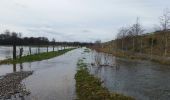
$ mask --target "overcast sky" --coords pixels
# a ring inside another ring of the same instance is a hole
[[[80,41],[91,42],[99,39],[103,41],[108,41],[112,39],[116,36],[117,30],[122,26],[126,26],[130,25],[135,22],[136,16],[140,17],[140,20],[143,26],[148,30],[152,29],[154,25],[159,23],[158,18],[162,13],[164,9],[170,6],[170,0],[0,0],[0,30],[1,32],[7,29],[18,32],[22,32],[24,36],[45,36],[50,38],[54,38],[58,41]]]

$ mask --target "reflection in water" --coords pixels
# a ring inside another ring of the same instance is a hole
[[[7,72],[5,76],[5,73],[0,80],[0,99],[10,99],[25,100],[25,96],[29,95],[30,93],[31,92],[27,89],[26,88],[25,84],[23,83],[21,83],[21,81],[30,75],[32,75],[33,72],[31,71],[23,71],[23,64],[21,63],[19,64],[12,64],[12,66],[8,65],[9,66],[4,66],[4,67],[4,68],[9,68],[8,69],[12,68],[11,72]],[[3,69],[2,69],[3,67],[3,66],[1,66],[1,67],[0,66],[1,70],[5,70]]]
[[[16,64],[14,62],[13,67],[13,72],[16,72]]]
[[[29,64],[29,68],[31,69],[31,63],[27,63]]]
[[[98,77],[100,77],[103,82],[104,82],[103,85],[107,87],[110,91],[115,92],[121,93],[134,97],[138,100],[170,100],[170,76],[170,70],[169,66],[166,66],[154,63],[147,61],[130,60],[119,58],[113,57],[107,54],[101,53],[93,52],[85,55],[86,57],[86,61],[89,65],[89,69],[91,73]],[[98,63],[99,61],[101,65],[105,65],[106,64],[110,66],[99,66]],[[95,66],[91,66],[92,64],[90,63],[94,63]],[[100,57],[101,58],[96,58],[96,57]],[[100,59],[100,61],[99,60],[95,59]]]
[[[118,63],[115,62],[115,58],[110,54],[103,53],[99,53],[95,51],[92,51],[91,55],[92,53],[92,56],[91,56],[94,62],[92,62],[98,66],[102,66],[100,67],[105,66],[106,67],[107,66],[116,67],[116,69],[120,69],[117,67],[119,67]]]
[[[20,71],[23,71],[23,65],[24,64],[20,63]]]
[[[100,58],[102,58],[100,53],[99,53],[94,56],[96,65],[99,66],[101,65],[102,61],[102,59]]]
[[[17,70],[17,65],[15,63],[11,65],[13,65],[13,72],[23,71],[23,63],[20,63],[18,67],[20,68]],[[31,68],[31,63],[29,63],[29,67]]]

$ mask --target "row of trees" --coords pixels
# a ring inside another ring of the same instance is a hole
[[[93,45],[93,43],[77,42],[55,42],[57,41],[53,38],[51,41],[46,37],[22,37],[22,33],[11,32],[7,30],[4,33],[0,34],[0,45],[9,45],[13,46],[13,59],[16,59],[17,58],[16,51],[16,46],[20,46],[19,51],[19,57],[22,57],[23,53],[23,47],[21,46],[29,46],[29,53],[31,56],[32,52],[31,47],[33,46],[38,48],[38,53],[40,53],[40,47],[43,46],[43,47],[46,46],[47,48],[47,53],[48,51],[49,46],[52,46],[53,48],[53,52],[55,47],[55,46],[59,46],[63,49],[66,49],[64,48],[70,46],[77,47],[81,47],[86,46]]]
[[[4,33],[0,34],[0,45],[12,45],[14,41],[13,39],[15,39],[15,43],[18,45],[45,45],[49,43],[50,41],[49,42],[48,38],[44,37],[22,37],[22,33],[11,32],[8,30],[7,29]]]
[[[135,23],[129,27],[121,27],[118,32],[116,41],[116,45],[117,49],[119,49],[125,51],[129,51],[129,50],[134,52],[138,52],[142,53],[143,47],[144,41],[145,43],[144,37],[151,34],[144,34],[145,30],[142,26],[139,20],[139,18],[137,18]],[[169,34],[168,36],[170,25],[170,11],[167,9],[166,9],[163,14],[159,19],[159,23],[160,21],[159,27],[155,28],[157,32],[161,33],[162,38],[161,36],[159,41],[161,45],[160,46],[161,50],[162,49],[164,57],[165,56],[167,56],[168,42],[168,38]],[[153,37],[151,37],[151,39],[149,40],[150,50],[151,55],[153,51],[153,48],[155,41]],[[152,36],[154,36],[153,34]]]
[[[13,45],[14,39],[15,39],[16,46],[17,45],[37,45],[35,46],[40,45],[58,45],[62,46],[60,45],[73,46],[82,46],[93,45],[93,43],[79,42],[57,42],[54,38],[50,41],[47,37],[22,37],[22,33],[11,32],[8,30],[7,30],[1,34],[0,35],[0,45]]]
[[[139,22],[139,18],[137,18],[136,23],[129,27],[122,27],[120,28],[118,33],[117,36],[117,46],[119,49],[126,50],[132,49],[134,51],[139,51],[140,47],[142,47],[142,40],[143,39],[139,40],[139,36],[141,36],[143,34],[144,30]],[[141,46],[139,46],[139,42],[141,42]]]

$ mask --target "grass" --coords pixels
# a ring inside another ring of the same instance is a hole
[[[49,59],[54,57],[59,56],[65,53],[74,49],[75,48],[72,48],[68,49],[56,51],[53,52],[53,51],[46,53],[48,52],[38,54],[23,56],[22,58],[18,58],[15,60],[11,59],[7,59],[0,62],[0,64],[10,64],[19,63],[28,62],[39,61]]]
[[[76,83],[76,87],[77,99],[75,100],[135,100],[134,98],[122,95],[123,94],[111,93],[109,92],[108,89],[102,86],[102,83],[99,78],[95,77],[89,73],[87,66],[83,61],[84,60],[79,60],[77,64],[78,68],[77,72],[75,76]]]
[[[160,56],[156,55],[152,55],[152,57],[151,59],[151,55],[142,53],[143,54],[137,53],[133,53],[128,51],[124,51],[118,50],[109,52],[109,50],[100,48],[98,49],[92,48],[90,49],[97,50],[99,52],[104,52],[105,53],[112,54],[112,55],[117,57],[129,59],[134,60],[147,60],[157,63],[165,65],[170,65],[170,58],[168,57]]]
[[[114,55],[114,56],[126,58],[131,59],[149,60],[154,61],[154,62],[166,65],[170,65],[170,38],[167,38],[167,48],[165,45],[166,40],[164,36],[165,35],[167,36],[165,37],[170,37],[170,31],[166,32],[166,34],[162,31],[156,31],[158,32],[150,33],[141,36],[137,36],[136,39],[139,40],[135,42],[135,50],[134,52],[132,40],[128,39],[128,38],[124,40],[124,50],[127,49],[125,52],[122,52],[122,43],[121,39],[109,41],[101,44],[101,47],[95,46],[90,47],[98,51],[104,52],[106,53],[110,53]],[[167,53],[165,57],[165,48],[167,49]],[[152,46],[152,58],[151,55],[151,48]],[[142,55],[138,54],[141,52],[139,51],[142,51]],[[153,46],[150,45],[152,45],[152,38],[153,40]],[[141,46],[141,39],[142,41],[142,49]],[[132,53],[127,53],[130,52]]]

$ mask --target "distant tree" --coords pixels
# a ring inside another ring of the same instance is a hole
[[[117,35],[117,39],[121,40],[121,49],[124,50],[124,46],[126,39],[129,29],[125,27],[121,27],[119,30],[118,34]]]
[[[138,39],[140,35],[142,35],[144,31],[144,29],[143,28],[142,25],[140,24],[140,22],[139,22],[139,17],[137,17],[137,19],[136,19],[136,23],[132,25],[131,29],[130,29],[130,34],[132,37],[133,38],[133,42],[132,45],[133,45],[133,50],[135,50],[135,47],[136,49],[139,49],[139,40]],[[140,42],[142,42],[142,38]],[[142,45],[142,43],[140,43]],[[142,47],[141,45],[140,47]],[[140,49],[141,49],[141,48]]]
[[[168,40],[167,33],[170,26],[170,13],[169,9],[165,9],[162,16],[161,15],[159,19],[160,21],[160,26],[163,33],[163,40],[165,40],[165,42],[162,41],[163,45],[162,43],[162,47],[164,50],[164,56],[168,55],[167,54]]]
[[[96,42],[95,40],[95,44],[98,46],[101,46],[101,40],[97,40]]]
[[[170,25],[170,13],[169,9],[165,9],[162,16],[160,16],[160,24],[163,31],[167,31],[169,29]]]
[[[11,34],[9,30],[5,30],[4,34],[6,35],[6,38],[9,38]]]
[[[144,30],[142,26],[139,21],[139,19],[137,16],[136,23],[129,27],[121,27],[118,32],[117,35],[116,44],[116,48],[119,49],[124,50],[128,50],[129,48],[133,50],[134,51],[138,51],[142,52],[143,44],[142,33],[143,35]]]
[[[96,40],[95,42],[95,46],[98,51],[101,47],[101,40]]]

